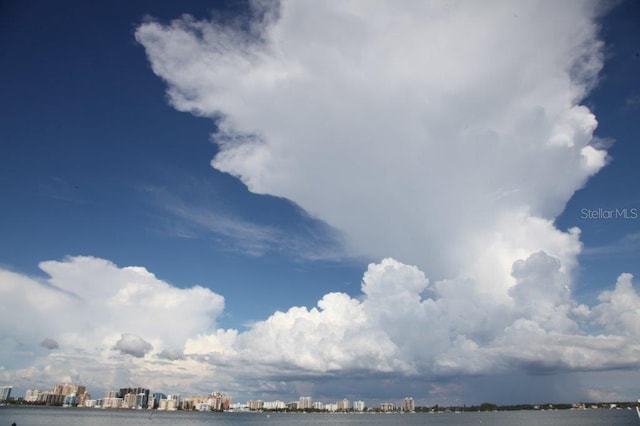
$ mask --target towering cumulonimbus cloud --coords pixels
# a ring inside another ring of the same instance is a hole
[[[192,336],[185,342],[182,362],[197,359],[214,365],[235,366],[236,377],[272,380],[338,373],[342,378],[363,371],[375,375],[400,374],[404,377],[441,378],[464,374],[577,371],[633,368],[640,358],[633,312],[639,301],[629,276],[622,274],[613,290],[602,293],[596,306],[581,305],[571,296],[572,276],[581,247],[579,229],[559,230],[553,222],[571,196],[607,163],[607,153],[594,142],[595,116],[581,103],[595,83],[602,65],[602,45],[597,36],[597,8],[594,2],[359,2],[283,2],[253,2],[251,21],[239,27],[184,16],[166,25],[149,19],[136,30],[136,39],[144,46],[154,72],[167,82],[169,100],[176,109],[216,119],[218,131],[212,136],[219,148],[211,166],[241,179],[251,191],[285,197],[344,233],[349,251],[382,260],[365,271],[360,298],[336,292],[325,295],[314,308],[294,307],[251,325],[246,331],[224,330]]]
[[[380,258],[387,256],[418,265],[432,277],[474,276],[502,290],[514,283],[509,273],[513,262],[541,250],[561,259],[564,268],[571,268],[580,249],[577,229],[567,233],[555,229],[553,222],[573,193],[606,163],[606,152],[591,144],[597,121],[587,107],[579,104],[596,80],[602,64],[602,43],[597,39],[596,6],[590,2],[570,2],[559,5],[542,2],[408,2],[398,3],[349,1],[336,3],[283,1],[277,4],[254,2],[251,31],[183,16],[167,25],[149,20],[138,28],[135,38],[144,46],[155,73],[167,82],[170,102],[176,109],[217,119],[218,131],[213,137],[220,148],[211,165],[240,178],[253,192],[286,197],[346,234],[350,252]]]
[[[169,391],[207,393],[218,387],[233,394],[287,397],[299,393],[296,384],[331,387],[335,380],[343,382],[326,393],[342,395],[345,388],[379,397],[386,388],[403,393],[412,382],[439,398],[446,394],[486,395],[488,381],[509,401],[508,379],[532,373],[525,390],[535,381],[547,394],[561,387],[548,385],[554,373],[573,372],[568,397],[585,400],[597,395],[633,395],[640,362],[640,299],[631,275],[622,273],[612,288],[602,292],[593,307],[581,304],[572,296],[573,274],[581,248],[580,229],[558,230],[553,222],[573,193],[606,164],[608,154],[594,142],[595,116],[581,102],[596,82],[602,63],[602,43],[597,39],[596,2],[520,2],[360,1],[318,2],[254,0],[249,21],[233,20],[236,26],[184,16],[166,25],[149,19],[136,30],[136,39],[145,48],[154,72],[167,82],[169,100],[176,109],[216,119],[218,130],[213,137],[219,148],[211,166],[241,179],[251,191],[285,197],[345,234],[349,252],[374,258],[363,275],[360,295],[329,292],[313,307],[295,306],[249,324],[242,330],[216,328],[216,319],[223,313],[224,298],[205,287],[177,288],[139,266],[119,267],[105,259],[81,256],[39,264],[47,278],[38,279],[0,268],[0,297],[4,316],[23,320],[0,323],[0,380],[26,386],[55,381],[82,382],[97,389],[129,382]],[[174,214],[221,235],[248,235],[245,252],[261,255],[272,238],[287,242],[286,236],[178,205],[172,199]],[[597,373],[616,370],[625,375],[609,387]],[[261,243],[250,251],[252,238]]]

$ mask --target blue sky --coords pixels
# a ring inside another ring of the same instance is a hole
[[[634,77],[638,68],[638,35],[633,22],[638,13],[638,6],[630,2],[624,2],[612,9],[601,22],[601,33],[606,45],[606,57],[600,83],[591,94],[586,103],[593,107],[599,122],[597,136],[614,142],[608,150],[612,160],[610,164],[590,180],[586,187],[575,194],[568,202],[564,212],[557,220],[559,227],[579,226],[583,231],[582,240],[587,249],[582,257],[580,281],[586,293],[593,293],[606,282],[612,280],[617,271],[624,270],[637,274],[639,247],[632,237],[639,229],[637,221],[617,220],[607,221],[583,219],[581,211],[585,208],[628,209],[638,208],[640,200],[637,186],[633,184],[636,174],[634,163],[638,157],[638,146],[632,142],[638,139],[640,130],[636,118],[638,114],[637,103],[638,79]]]
[[[164,2],[116,8],[108,4],[94,5],[79,2],[63,7],[46,3],[15,3],[3,7],[3,61],[6,65],[3,93],[13,101],[4,104],[3,149],[7,163],[3,170],[3,236],[12,243],[3,244],[2,261],[6,266],[30,274],[38,274],[38,261],[85,254],[106,258],[122,265],[144,265],[160,277],[178,286],[206,285],[225,295],[230,310],[229,325],[241,326],[243,322],[295,304],[312,304],[337,281],[346,290],[357,292],[364,262],[311,262],[267,241],[259,256],[254,255],[226,238],[193,228],[188,237],[181,237],[181,228],[187,227],[163,208],[164,199],[156,190],[203,209],[218,209],[257,224],[274,227],[306,239],[305,226],[323,232],[323,226],[310,221],[287,201],[250,194],[240,182],[211,168],[209,162],[217,150],[208,137],[215,129],[214,121],[176,112],[166,103],[163,84],[151,72],[143,51],[132,36],[135,29],[147,14],[167,21],[186,12],[208,18],[212,9],[210,2],[176,5]],[[314,241],[312,234],[310,244],[322,244],[323,234]],[[221,3],[215,10],[229,8]]]
[[[509,10],[509,4],[436,10],[407,4],[409,11],[362,7],[296,6],[284,1],[279,17],[238,2],[138,2],[113,6],[109,3],[10,1],[0,5],[1,115],[0,255],[4,292],[0,308],[16,323],[34,315],[29,332],[1,328],[0,379],[19,388],[45,386],[45,381],[82,380],[96,387],[124,382],[198,392],[213,384],[177,375],[186,366],[216,373],[215,386],[243,396],[294,398],[303,393],[333,397],[404,397],[406,384],[421,403],[478,402],[476,390],[494,385],[496,402],[538,402],[568,391],[556,382],[579,383],[571,398],[633,398],[638,392],[638,323],[633,323],[637,284],[621,273],[639,274],[640,219],[584,219],[583,209],[640,209],[637,168],[640,106],[639,4],[623,1],[600,17],[586,2],[567,5],[565,10]],[[104,325],[103,333],[80,326],[40,326],[52,306],[72,310],[67,294],[88,301],[94,292],[109,308],[87,309],[85,322]],[[184,334],[170,339],[156,329],[113,323],[115,300],[146,311],[149,323],[186,322]],[[534,323],[547,334],[537,344],[556,348],[531,359],[513,349]],[[121,299],[135,288],[168,296],[150,309],[144,299]],[[609,337],[625,355],[617,361],[589,338]],[[531,393],[496,391],[523,375],[531,379]],[[474,304],[491,314],[469,313],[471,327],[459,315]],[[344,342],[345,336],[365,336],[379,345]],[[628,382],[616,383],[619,368],[631,371]],[[567,357],[576,346],[585,351],[583,361]],[[386,383],[384,395],[371,394],[380,380]],[[58,348],[42,348],[45,337],[60,343]],[[412,325],[419,330],[402,334],[392,330]],[[418,297],[416,317],[404,317]],[[114,278],[111,295],[91,286],[108,286]],[[470,42],[460,30],[483,35]],[[380,320],[393,326],[376,335]],[[260,362],[247,354],[262,352],[266,355]],[[237,370],[250,361],[256,370]],[[139,352],[150,341],[154,350]]]

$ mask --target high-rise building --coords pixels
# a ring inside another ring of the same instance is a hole
[[[129,387],[127,388],[121,388],[119,392],[121,398],[128,394],[132,394],[136,395],[143,394],[145,395],[141,398],[141,404],[139,408],[147,408],[149,399],[149,393],[150,393],[149,389],[141,387]],[[134,407],[138,405],[135,402]]]
[[[56,384],[53,388],[50,394],[57,395],[61,395],[64,397],[74,394],[80,399],[85,399],[88,395],[86,391],[86,387],[84,385],[68,384]]]
[[[361,400],[359,401],[354,401],[353,405],[353,409],[356,411],[357,411],[361,412],[365,410],[365,402]]]
[[[46,393],[45,402],[46,405],[61,405],[64,403],[65,395],[60,394]]]
[[[136,396],[135,404],[135,408],[137,409],[141,409],[149,407],[148,406],[148,400],[149,398],[148,393],[138,393]]]
[[[61,386],[62,390],[61,389],[61,394],[68,396],[72,394],[72,393],[76,393],[78,396],[84,394],[86,391],[86,387],[82,385],[69,384],[66,384],[62,385],[57,385],[56,388],[60,386]]]
[[[231,407],[232,401],[232,397],[221,392],[213,392],[207,397],[207,402],[211,405],[211,409],[215,411],[227,411]]]
[[[149,403],[149,407],[154,409],[158,408],[161,399],[167,399],[167,396],[163,393],[155,392],[157,393],[153,393],[152,397],[150,399]]]
[[[25,402],[36,402],[38,399],[38,397],[41,392],[40,390],[33,389],[29,389],[25,391],[25,396],[24,398]]]
[[[402,409],[402,411],[406,411],[411,412],[415,411],[415,405],[414,401],[412,397],[406,397],[403,402]]]
[[[137,395],[133,393],[127,393],[122,397],[123,401],[123,407],[126,408],[135,408],[136,406]]]
[[[64,397],[63,406],[77,406],[79,401],[79,399],[76,393],[73,393]]]
[[[340,411],[345,411],[350,409],[350,401],[346,398],[342,400],[337,402],[337,410]]]
[[[120,396],[120,395],[119,391],[115,391],[111,390],[113,391],[106,391],[103,396],[103,398],[119,398]]]
[[[302,396],[304,397],[300,397],[298,403],[298,407],[296,407],[300,410],[309,409],[313,408],[313,404],[312,397],[308,396]]]
[[[0,389],[0,401],[8,401],[10,398],[11,393],[12,389],[12,386],[5,386],[1,388]]]
[[[167,400],[171,400],[176,401],[175,403],[177,407],[180,403],[181,399],[181,395],[179,394],[168,394],[166,398]]]

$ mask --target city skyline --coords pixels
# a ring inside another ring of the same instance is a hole
[[[632,409],[637,406],[636,401],[585,401],[569,403],[561,403],[549,402],[537,404],[532,403],[509,405],[504,405],[487,402],[475,405],[450,406],[435,404],[431,407],[417,405],[413,397],[408,396],[396,403],[385,400],[378,401],[368,404],[362,400],[351,401],[346,398],[333,402],[320,401],[311,396],[301,396],[295,400],[286,402],[281,400],[266,401],[260,400],[249,400],[245,402],[233,402],[233,396],[219,391],[211,392],[205,395],[195,395],[167,394],[142,387],[127,387],[117,390],[105,391],[101,397],[92,398],[84,385],[66,383],[54,385],[51,391],[45,391],[34,389],[26,389],[24,397],[10,397],[12,386],[2,386],[0,402],[15,405],[36,405],[74,407],[78,408],[174,411],[182,410],[191,411],[244,412],[249,411],[268,412],[272,411],[281,412],[379,412],[385,413],[394,412],[412,413],[419,412],[433,412],[490,411],[580,409]]]
[[[24,0],[0,5],[0,81],[4,101],[0,107],[0,208],[0,381],[21,392],[48,383],[80,383],[98,392],[137,382],[170,393],[204,394],[220,388],[243,400],[288,400],[311,394],[322,400],[400,401],[410,394],[422,405],[633,400],[640,395],[640,192],[638,167],[640,128],[640,3],[512,1],[298,2],[294,0],[101,2]]]
[[[114,409],[156,409],[161,411],[192,410],[202,411],[259,410],[272,411],[283,410],[360,411],[377,407],[367,407],[364,401],[360,400],[352,402],[345,398],[334,403],[321,402],[310,396],[301,396],[295,401],[286,402],[278,400],[273,401],[249,400],[244,403],[232,403],[232,396],[218,391],[211,392],[206,395],[194,395],[166,394],[143,387],[126,387],[115,390],[105,391],[102,396],[93,398],[84,385],[66,383],[54,385],[51,391],[28,389],[24,392],[24,397],[11,396],[12,386],[2,386],[0,396],[0,402],[23,402],[30,404],[58,405],[80,407]],[[412,397],[405,397],[400,405],[386,402],[380,404],[380,410],[385,411],[397,410],[406,411],[415,411],[415,405]]]

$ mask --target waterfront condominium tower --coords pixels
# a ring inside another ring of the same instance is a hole
[[[12,386],[5,386],[1,388],[0,389],[0,402],[7,401],[10,399],[11,392],[12,390]]]
[[[312,397],[308,396],[303,396],[299,398],[299,399],[297,408],[301,410],[313,408],[313,404]]]
[[[411,412],[415,411],[415,405],[414,401],[412,397],[408,397],[404,399],[402,407],[402,411],[406,411]]]

